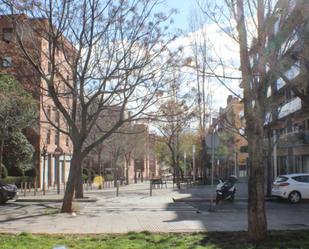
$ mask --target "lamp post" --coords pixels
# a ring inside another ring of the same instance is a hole
[[[193,158],[193,181],[194,183],[196,179],[196,175],[195,162],[195,145],[192,146]]]
[[[45,195],[45,180],[46,168],[46,164],[47,148],[45,144],[42,149],[41,155],[43,156],[43,168],[42,183],[43,187],[42,185],[43,195]]]
[[[63,153],[63,151],[61,147],[59,146],[57,146],[54,152],[55,159],[56,165],[56,178],[57,190],[57,194],[60,194],[60,172],[59,161],[60,157]]]
[[[184,152],[184,174],[185,178],[187,174],[186,159],[186,152]]]
[[[213,118],[211,128],[210,126],[210,131],[207,137],[206,138],[206,145],[210,148],[211,148],[211,188],[213,189],[214,179],[214,175],[215,159],[215,149],[217,149],[219,144],[219,141],[218,136],[216,132],[216,127],[218,124],[218,120],[217,120]],[[211,194],[210,206],[209,211],[213,211],[213,192],[215,192],[212,189]]]

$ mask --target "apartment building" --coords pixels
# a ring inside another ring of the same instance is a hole
[[[31,92],[33,96],[38,102],[38,109],[39,117],[34,126],[27,129],[25,134],[35,149],[35,151],[33,163],[37,173],[37,180],[40,186],[45,182],[46,187],[54,186],[56,182],[56,176],[59,171],[59,178],[62,183],[66,182],[69,170],[72,151],[72,146],[69,137],[59,132],[55,127],[67,130],[66,124],[60,113],[55,107],[47,89],[45,82],[24,57],[18,45],[17,33],[21,39],[28,52],[33,59],[41,68],[48,75],[51,66],[48,57],[48,40],[40,35],[40,29],[46,26],[45,20],[29,18],[24,15],[17,15],[15,16],[0,16],[0,72],[12,75],[22,84],[27,91]],[[66,83],[72,78],[70,72],[66,66],[63,52],[60,48],[57,52],[56,62],[61,65],[62,75],[66,75]],[[67,90],[62,78],[56,78],[59,93],[63,93],[63,105],[69,108],[70,104],[70,99],[68,95],[64,94]],[[62,49],[68,48],[71,46],[62,46]],[[54,153],[60,153],[59,159]],[[13,26],[12,18],[16,21]],[[50,124],[51,120],[54,124],[54,126]],[[64,38],[63,40],[68,43]]]
[[[148,125],[144,124],[132,122],[129,122],[122,125],[115,133],[110,136],[101,144],[94,148],[84,161],[84,167],[92,170],[97,174],[102,174],[107,176],[125,179],[130,183],[141,181],[158,175],[158,169],[155,154],[155,135],[149,133]],[[105,131],[93,129],[89,137],[89,143],[93,139],[97,139],[98,135],[108,131],[118,121],[121,110],[121,108],[116,106],[110,106],[100,113],[100,115],[97,121],[98,126],[105,128]],[[125,111],[125,115],[129,115],[129,113]]]
[[[132,155],[132,166],[129,171],[129,176],[128,174],[129,181],[144,181],[142,180],[155,177],[159,175],[158,165],[157,164],[155,152],[155,134],[151,134],[149,131],[149,127],[145,124],[133,124],[135,132],[137,132],[133,139],[135,139],[135,145],[136,147]]]
[[[269,29],[267,33],[267,50],[276,52],[278,60],[272,66],[272,59],[269,60],[269,66],[273,72],[282,72],[280,73],[271,75],[271,84],[267,90],[267,96],[271,100],[265,120],[265,129],[272,132],[274,146],[273,157],[273,161],[274,175],[293,173],[309,173],[309,113],[308,105],[298,95],[308,96],[309,92],[309,66],[308,62],[309,54],[309,28],[308,24],[309,12],[309,1],[297,0],[291,1],[278,1],[276,15],[269,20]]]
[[[224,146],[226,150],[222,155],[219,155],[219,162],[216,174],[222,176],[227,176],[233,174],[242,177],[246,176],[247,172],[247,160],[248,156],[247,149],[247,143],[246,139],[242,135],[242,131],[244,128],[243,119],[242,121],[244,107],[242,102],[236,97],[229,95],[227,99],[226,107],[220,109],[218,118],[219,122],[218,128],[218,132],[220,140],[220,146]]]

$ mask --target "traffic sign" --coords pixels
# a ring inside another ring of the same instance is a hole
[[[207,147],[212,148],[214,147],[215,149],[218,148],[219,144],[219,138],[217,134],[218,133],[209,133],[211,134],[207,134],[206,139],[206,143]]]

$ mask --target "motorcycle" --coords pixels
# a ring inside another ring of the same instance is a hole
[[[237,188],[233,185],[237,182],[237,178],[235,176],[231,176],[224,180],[222,178],[218,178],[219,182],[216,188],[216,204],[217,204],[222,200],[229,200],[233,201],[235,197],[236,189]]]
[[[12,184],[0,184],[0,204],[4,204],[5,203],[9,200],[13,199],[17,199],[17,195],[18,189],[16,185]]]

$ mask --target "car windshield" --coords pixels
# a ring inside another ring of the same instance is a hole
[[[288,178],[283,176],[278,176],[275,181],[275,183],[280,183],[284,182],[288,180]]]

